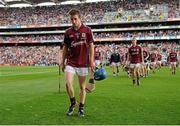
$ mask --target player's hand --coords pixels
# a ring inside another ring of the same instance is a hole
[[[90,61],[90,67],[92,72],[94,72],[96,67],[94,62],[92,61]]]

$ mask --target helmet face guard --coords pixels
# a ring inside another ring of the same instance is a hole
[[[97,69],[94,73],[94,80],[99,81],[103,80],[107,77],[107,73],[105,69],[104,68],[101,68]]]

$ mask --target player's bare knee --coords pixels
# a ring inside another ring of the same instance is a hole
[[[72,84],[68,82],[66,82],[66,87],[69,88],[73,85]]]
[[[79,89],[80,87],[80,91],[85,91],[85,86],[80,86]]]

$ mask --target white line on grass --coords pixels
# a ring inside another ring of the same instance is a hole
[[[2,75],[2,72],[0,75],[1,77],[8,76],[12,76],[25,75],[38,74],[43,74],[48,73],[59,72],[57,71],[48,71],[44,72],[32,72],[24,73],[14,74]]]

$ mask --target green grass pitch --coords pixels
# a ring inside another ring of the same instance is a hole
[[[58,93],[58,67],[0,67],[0,125],[24,125],[28,124],[33,125],[44,125],[48,124],[57,125],[66,125],[70,124],[77,125],[86,125],[90,124],[99,125],[103,124],[107,125],[126,124],[146,124],[180,124],[180,70],[178,67],[176,76],[171,75],[169,68],[163,68],[155,74],[151,74],[149,78],[141,78],[141,86],[132,86],[131,80],[127,77],[125,72],[121,72],[119,76],[113,77],[109,68],[107,68],[108,76],[106,80],[96,82],[96,89],[93,93],[87,94],[85,108],[86,117],[80,119],[77,115],[77,109],[72,117],[67,117],[65,113],[69,105],[69,100],[65,88],[63,73],[60,78],[61,88],[61,93]],[[79,100],[77,78],[75,78],[74,83],[76,98]]]

